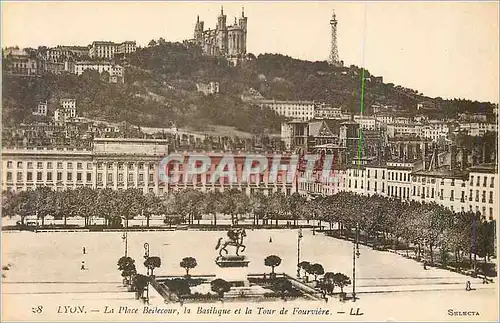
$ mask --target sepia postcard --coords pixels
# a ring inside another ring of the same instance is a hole
[[[197,2],[171,1],[2,1],[1,208],[1,320],[6,322],[183,321],[313,322],[458,321],[498,322],[498,200],[499,2],[246,1]]]

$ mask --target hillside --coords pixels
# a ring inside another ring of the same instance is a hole
[[[141,48],[128,57],[124,84],[108,84],[95,72],[87,71],[80,77],[73,75],[43,75],[34,79],[26,79],[5,75],[3,79],[3,125],[10,125],[29,120],[32,110],[40,100],[49,100],[49,113],[55,109],[59,98],[76,98],[78,103],[78,113],[85,117],[115,121],[126,121],[137,125],[151,127],[166,127],[172,122],[179,126],[201,131],[208,125],[234,126],[238,130],[251,133],[277,133],[283,119],[270,110],[257,108],[241,101],[240,95],[252,87],[266,98],[286,100],[308,100],[323,101],[358,113],[359,109],[361,70],[355,66],[340,68],[333,67],[324,62],[308,62],[277,54],[266,54],[256,57],[251,54],[241,67],[229,67],[226,60],[203,56],[199,48],[187,48],[179,43],[160,42],[157,46]],[[371,104],[391,105],[409,112],[415,112],[416,103],[423,101],[432,102],[435,108],[430,112],[442,116],[454,116],[459,112],[492,111],[493,104],[458,100],[430,99],[412,90],[384,83],[365,70],[365,111],[369,112]],[[206,83],[216,80],[220,85],[220,94],[208,96],[196,91],[196,83]]]

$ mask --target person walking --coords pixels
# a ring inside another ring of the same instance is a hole
[[[84,247],[82,248],[83,254],[86,254],[86,248]]]
[[[85,263],[83,260],[81,263],[81,270],[85,270]]]
[[[470,291],[471,289],[471,285],[470,281],[467,281],[466,284],[466,291]]]

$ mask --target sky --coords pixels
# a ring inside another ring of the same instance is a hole
[[[330,20],[334,9],[338,22],[338,47],[340,59],[347,65],[353,64],[368,69],[372,74],[384,77],[384,81],[411,88],[431,97],[460,98],[499,103],[499,41],[498,2],[335,2],[331,1],[311,2],[139,2],[2,2],[2,47],[17,45],[21,47],[68,45],[86,45],[95,40],[108,40],[113,41],[136,40],[138,45],[145,46],[152,39],[164,38],[168,41],[181,41],[192,37],[197,14],[205,23],[205,28],[214,28],[222,5],[229,25],[240,15],[243,5],[248,21],[247,51],[257,55],[261,53],[278,53],[297,58],[315,61],[328,59],[330,47]]]

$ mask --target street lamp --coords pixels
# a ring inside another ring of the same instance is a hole
[[[297,278],[300,278],[300,266],[299,268],[300,260],[300,242],[303,236],[301,227],[298,232],[297,243]]]
[[[356,261],[357,257],[359,259],[360,254],[359,249],[359,223],[356,223],[355,232],[355,237],[353,241],[353,278],[352,285],[353,285],[352,298],[354,303],[356,300],[356,295],[355,288],[356,280],[355,282],[356,276]]]
[[[144,254],[144,258],[146,261],[149,257],[149,245],[146,241],[146,243],[144,243],[144,248],[145,252]],[[148,281],[145,288],[146,294],[146,300],[149,305],[149,281]],[[150,271],[149,267],[145,267],[147,268],[147,276],[150,276]]]
[[[125,245],[125,257],[127,257],[128,253],[128,218],[126,218],[125,221],[125,230],[122,236],[123,241],[124,239]]]

